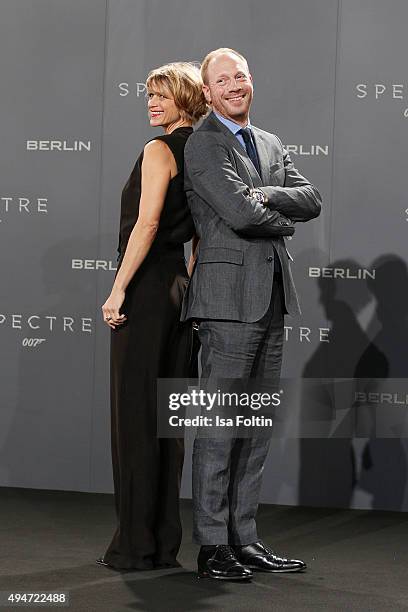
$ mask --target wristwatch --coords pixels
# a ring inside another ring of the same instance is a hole
[[[267,198],[263,191],[262,190],[258,188],[253,188],[255,189],[251,189],[250,192],[251,196],[255,198],[258,202],[265,204],[267,203]]]

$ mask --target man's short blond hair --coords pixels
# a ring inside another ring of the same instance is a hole
[[[189,119],[194,123],[207,113],[208,109],[202,89],[202,81],[199,68],[191,62],[172,62],[152,70],[149,73],[146,82],[146,89],[163,86],[173,96],[174,101],[182,116]]]
[[[219,55],[228,54],[233,54],[245,62],[248,67],[248,63],[246,59],[242,54],[237,51],[230,48],[219,48],[212,51],[207,54],[203,60],[201,66],[201,77],[204,84],[208,86],[208,66],[211,60],[215,57]]]

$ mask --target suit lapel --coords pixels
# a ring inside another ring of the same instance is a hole
[[[212,111],[205,121],[206,123],[211,125],[224,134],[229,144],[234,150],[235,155],[238,156],[245,165],[251,177],[254,187],[260,187],[264,184],[262,180],[248,155],[245,147],[240,142],[237,137],[233,134],[229,128],[220,121]],[[268,176],[269,175],[264,173],[264,167],[268,172],[268,165],[265,166],[265,159],[266,151],[263,145],[263,162],[261,162],[261,157],[258,150],[262,175]]]
[[[231,133],[232,137],[238,142],[234,143],[234,151],[236,156],[240,158],[240,159],[245,165],[251,177],[254,187],[261,187],[263,183],[254,165],[248,155],[245,148],[241,144],[236,137]]]
[[[263,185],[268,185],[270,177],[270,170],[269,157],[261,136],[260,136],[256,127],[251,126],[254,138],[259,160]]]

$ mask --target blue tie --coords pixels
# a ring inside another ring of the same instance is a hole
[[[261,172],[260,167],[259,160],[255,146],[253,140],[252,133],[249,127],[242,128],[236,133],[242,135],[247,153],[258,173],[261,177]]]

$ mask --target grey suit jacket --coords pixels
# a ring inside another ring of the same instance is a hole
[[[252,128],[261,168],[261,177],[257,172],[246,151],[232,132],[211,112],[201,125],[188,139],[185,148],[185,187],[189,205],[200,241],[197,261],[183,301],[181,321],[191,318],[223,319],[254,323],[265,315],[270,303],[274,273],[274,246],[282,266],[286,311],[294,316],[300,312],[297,296],[290,267],[289,256],[283,238],[271,238],[277,227],[272,224],[280,213],[296,222],[307,221],[319,215],[321,207],[321,198],[316,188],[297,171],[278,137],[253,126]],[[260,203],[250,195],[250,188],[262,188],[268,199],[267,205]]]

